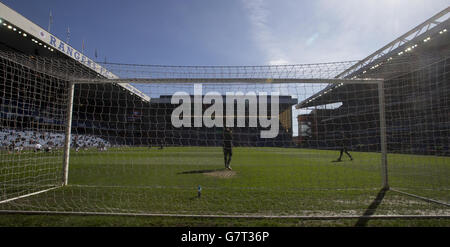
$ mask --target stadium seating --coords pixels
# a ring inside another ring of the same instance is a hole
[[[62,148],[64,145],[64,133],[59,133],[41,132],[31,131],[0,130],[0,148],[5,149],[15,142],[15,147],[23,147],[23,149],[34,149],[35,145],[39,143],[43,147]],[[77,135],[77,142],[79,147],[84,148],[88,148],[97,147],[102,144],[106,147],[110,147],[111,145],[109,142],[99,137],[90,135]],[[72,135],[72,140],[74,140],[75,135]]]

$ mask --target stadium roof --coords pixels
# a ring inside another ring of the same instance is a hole
[[[423,60],[414,59],[419,55],[428,62],[427,64],[434,62],[435,58],[450,54],[441,54],[447,52],[450,49],[441,49],[450,47],[448,36],[450,25],[450,7],[448,7],[406,33],[342,72],[335,78],[350,79],[373,78],[388,79],[402,74],[417,68],[423,64]],[[332,103],[337,98],[330,96],[331,91],[342,89],[343,84],[330,84],[324,89],[301,102],[296,107],[297,109],[314,106]]]
[[[9,48],[15,50],[25,53],[49,57],[63,56],[76,61],[82,66],[95,72],[105,78],[112,79],[118,79],[119,77],[106,69],[91,59],[61,40],[7,6],[0,2],[0,31],[2,39],[1,42]],[[125,82],[121,82],[116,84],[136,95],[145,101],[150,101],[150,97],[140,91],[130,84]]]

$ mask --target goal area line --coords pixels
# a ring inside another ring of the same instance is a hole
[[[35,215],[64,215],[68,216],[72,215],[77,216],[109,216],[154,217],[186,218],[204,218],[239,219],[288,219],[311,220],[331,220],[354,219],[450,219],[450,215],[363,215],[352,215],[322,216],[292,215],[223,215],[181,214],[170,214],[148,213],[130,213],[108,212],[82,212],[74,211],[70,212],[58,211],[42,211],[0,210],[0,214],[12,214]]]
[[[0,200],[0,204],[7,203],[16,200],[32,196],[47,192],[56,189],[64,187],[62,186],[56,186],[51,188],[43,190],[42,190],[35,192],[27,194],[20,196],[15,197],[1,201]]]
[[[392,188],[388,189],[394,192],[418,199],[432,203],[434,203],[442,205],[449,207],[450,207],[450,204],[448,203],[437,200],[432,199],[425,197],[420,196],[413,194],[405,192],[402,191],[397,189]]]
[[[270,187],[227,187],[227,190],[258,191],[262,190],[263,191],[278,191],[281,189],[287,192],[292,191],[378,191],[381,189],[379,188],[372,187],[362,188],[351,187],[347,188],[293,188],[295,187],[289,188],[277,188],[273,189],[273,187],[269,188]],[[192,187],[186,186],[169,186],[161,185],[139,186],[131,186],[109,185],[93,185],[73,184],[69,184],[63,187],[84,188],[112,189],[179,189],[181,190],[192,189]],[[214,186],[208,186],[208,189],[216,190],[220,190],[226,187]]]

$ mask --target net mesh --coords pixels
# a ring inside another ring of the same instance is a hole
[[[1,132],[2,143],[0,175],[0,210],[24,211],[149,214],[282,216],[291,215],[316,216],[353,216],[366,214],[369,206],[382,194],[384,198],[376,213],[383,215],[449,215],[448,207],[382,191],[382,181],[379,82],[370,78],[384,78],[389,182],[392,188],[448,203],[449,175],[449,156],[448,150],[449,113],[448,58],[418,66],[405,67],[402,60],[381,71],[377,68],[350,78],[338,78],[341,72],[354,65],[355,61],[318,64],[271,66],[171,66],[116,64],[102,64],[108,71],[107,78],[99,76],[76,62],[62,59],[33,57],[1,52],[2,119]],[[75,83],[73,104],[68,185],[62,187],[65,132],[69,81]],[[225,127],[219,123],[231,123],[232,141],[231,154],[224,145]],[[262,138],[262,132],[275,131],[275,138]],[[402,69],[401,76],[392,76],[396,66]],[[186,123],[178,128],[174,121],[186,119]],[[205,126],[206,121],[213,121],[215,125]],[[174,95],[181,95],[179,100],[174,100]]]

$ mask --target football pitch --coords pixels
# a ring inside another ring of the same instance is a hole
[[[447,215],[442,219],[427,219],[428,224],[449,225],[450,210],[448,206],[431,202],[392,191],[382,191],[381,153],[352,152],[353,162],[344,156],[342,162],[334,162],[339,155],[338,151],[289,148],[268,148],[234,147],[230,170],[225,169],[221,147],[167,147],[163,149],[145,147],[135,148],[113,148],[102,152],[94,150],[71,151],[68,185],[35,195],[0,204],[0,209],[37,212],[87,213],[98,219],[85,224],[96,225],[117,225],[125,215],[141,215],[144,219],[152,218],[157,225],[216,225],[229,219],[235,225],[283,224],[298,219],[317,219],[329,217],[340,224],[352,220],[352,225],[358,216],[382,217],[387,216],[422,216]],[[450,202],[450,157],[397,154],[388,154],[389,183],[392,188],[446,203]],[[62,171],[62,161],[57,153],[40,153],[27,152],[20,154],[2,154],[1,175],[2,191],[12,190],[5,180],[12,177],[19,182],[21,176],[47,178],[41,180],[59,182]],[[39,221],[46,222],[40,215],[14,215],[1,216],[0,225],[19,224],[24,221],[39,225]],[[60,219],[78,218],[74,222],[84,225],[80,219],[87,216],[65,215],[52,215]],[[34,160],[34,165],[27,168],[21,164]],[[122,214],[123,216],[98,216],[107,213]],[[133,217],[132,225],[137,223],[139,217]],[[68,221],[56,220],[64,225]],[[22,166],[21,170],[13,167]]]

